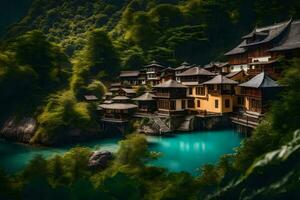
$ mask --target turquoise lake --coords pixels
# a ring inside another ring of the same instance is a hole
[[[171,171],[179,172],[180,171],[185,171],[195,175],[199,174],[198,169],[205,164],[212,164],[217,162],[222,155],[234,152],[234,148],[239,146],[243,138],[241,135],[231,130],[225,130],[223,131],[216,131],[194,132],[182,134],[175,134],[169,137],[159,137],[147,136],[147,140],[149,141],[149,150],[154,151],[161,152],[161,156],[157,159],[147,164],[161,167],[165,167]],[[47,158],[57,154],[62,154],[71,148],[72,146],[61,148],[32,147],[24,145],[11,143],[0,140],[0,167],[5,169],[7,172],[12,173],[22,169],[35,155],[40,154]],[[86,146],[95,149],[109,150],[110,151],[116,152],[118,148],[118,143],[119,139],[107,139],[105,140],[97,141],[86,143],[81,143],[80,146]]]

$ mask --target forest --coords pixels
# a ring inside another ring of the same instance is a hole
[[[1,12],[0,23],[0,111],[0,124],[12,116],[19,118],[26,116],[35,117],[39,125],[28,144],[61,145],[70,142],[71,132],[75,129],[80,131],[80,137],[94,137],[99,129],[96,119],[95,105],[83,102],[83,95],[89,93],[101,98],[107,90],[106,85],[122,69],[139,69],[152,60],[157,60],[167,66],[175,67],[184,61],[204,65],[214,60],[225,61],[224,53],[238,44],[242,35],[251,32],[252,28],[300,17],[300,2],[296,0],[186,0],[102,0],[32,0],[19,7],[14,16],[9,12]],[[296,131],[299,127],[300,76],[300,60],[281,62],[286,69],[281,82],[286,88],[278,101],[274,102],[266,118],[256,130],[251,138],[246,139],[234,155],[225,155],[216,165],[207,165],[202,168],[201,176],[193,177],[186,173],[172,173],[160,168],[145,166],[144,162],[155,157],[147,149],[147,143],[141,135],[132,135],[122,142],[120,148],[107,168],[101,171],[87,169],[87,158],[91,153],[91,149],[80,147],[75,148],[66,154],[49,160],[37,157],[20,173],[13,175],[0,171],[0,199],[52,199],[60,197],[67,199],[125,199],[163,199],[300,199],[300,194],[298,189],[300,172],[299,159],[300,133]],[[3,8],[12,9],[12,4],[6,3]],[[74,137],[71,142],[78,140]],[[262,172],[267,176],[261,177]]]

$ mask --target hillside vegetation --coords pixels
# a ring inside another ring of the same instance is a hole
[[[43,32],[50,41],[60,45],[69,56],[74,55],[74,51],[82,49],[85,45],[87,38],[86,33],[96,28],[100,28],[110,35],[116,49],[120,52],[121,66],[125,68],[137,68],[154,59],[168,65],[180,64],[183,60],[192,63],[204,64],[215,59],[223,59],[222,54],[237,44],[241,35],[247,33],[256,25],[261,26],[289,19],[291,17],[300,18],[300,3],[296,0],[273,0],[269,1],[259,0],[189,0],[185,1],[179,0],[127,0],[123,1],[101,0],[33,0],[32,6],[26,16],[9,30],[6,37],[13,37],[30,30],[37,29]]]
[[[264,25],[289,19],[292,15],[295,19],[300,16],[299,10],[300,2],[295,0],[290,0],[283,2],[279,0],[266,1],[260,0],[189,0],[185,1],[175,0],[130,0],[126,1],[98,0],[33,0],[29,10],[22,20],[10,27],[0,49],[0,76],[1,108],[5,111],[0,114],[1,123],[11,116],[21,117],[28,115],[37,119],[38,128],[31,142],[55,143],[68,135],[75,133],[97,132],[98,128],[95,122],[93,105],[89,105],[83,102],[83,95],[94,94],[100,98],[106,90],[105,84],[113,80],[121,69],[139,69],[146,63],[155,59],[166,65],[175,66],[184,61],[192,63],[203,64],[216,59],[224,59],[223,53],[237,44],[242,34],[251,30],[255,25]]]

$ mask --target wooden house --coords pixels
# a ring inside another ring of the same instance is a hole
[[[161,65],[157,62],[156,61],[152,61],[149,65],[147,65],[144,67],[146,71],[147,79],[147,84],[149,84],[153,86],[154,85],[155,85],[159,84],[161,77],[160,79],[160,74],[161,70],[165,68],[165,67]]]
[[[130,88],[120,88],[119,93],[120,96],[125,96],[129,98],[132,98],[136,96],[136,91],[134,89]]]
[[[222,75],[218,75],[216,76],[210,80],[203,83],[204,89],[200,90],[199,93],[196,94],[195,99],[195,110],[199,113],[206,114],[211,113],[216,114],[220,114],[233,112],[233,107],[235,91],[234,88],[239,83],[230,79],[229,79]]]
[[[165,68],[160,71],[160,78],[161,76],[160,83],[162,83],[172,79],[173,81],[175,78],[175,69],[174,69],[170,67],[166,68]]]
[[[242,42],[236,47],[230,51],[225,54],[228,57],[229,63],[231,66],[231,71],[238,71],[242,69],[246,71],[252,77],[264,71],[268,73],[273,78],[277,79],[281,73],[283,69],[278,65],[278,60],[280,57],[291,58],[300,56],[300,21],[295,21],[289,20],[289,21],[276,24],[269,26],[259,28],[255,28],[252,32],[242,37]]]
[[[241,83],[245,82],[246,80],[247,82],[248,77],[245,71],[244,70],[240,70],[238,71],[234,71],[226,75],[225,76],[225,77],[238,82]]]
[[[281,88],[278,83],[275,82],[267,73],[263,72],[254,77],[248,81],[239,85],[240,88],[241,86],[241,94],[245,97],[244,106],[246,112],[254,112],[259,114],[263,114],[267,110],[268,104],[270,100],[274,100]]]
[[[186,93],[187,87],[179,83],[174,80],[169,80],[165,82],[154,86],[155,98],[157,101],[158,111],[160,114],[169,115],[181,115],[185,114],[185,110],[187,105],[187,100]]]
[[[179,74],[180,74],[185,71],[191,68],[192,67],[189,63],[185,62],[183,62],[180,66],[175,68],[175,71],[176,81],[180,82],[180,78],[176,76]]]
[[[123,86],[127,84],[127,85],[136,86],[134,85],[139,85],[140,83],[139,79],[140,73],[140,71],[121,71],[119,77],[120,80]]]
[[[204,66],[204,70],[205,69],[211,72],[218,74],[228,74],[230,71],[230,67],[229,63],[225,62],[212,62]]]
[[[103,121],[110,122],[128,122],[132,116],[133,116],[137,109],[137,106],[133,104],[127,103],[113,103],[109,104],[100,104],[99,106],[102,111],[102,113],[103,115],[101,120]]]
[[[148,92],[146,92],[140,96],[132,99],[133,101],[137,102],[138,108],[138,112],[147,113],[152,113],[157,110],[157,105],[155,97],[155,95]]]
[[[210,72],[203,68],[197,66],[189,69],[177,75],[180,81],[180,83],[188,87],[187,92],[188,101],[187,106],[189,110],[194,110],[195,108],[195,97],[203,93],[204,89],[203,85],[200,85],[204,82],[209,80],[215,76],[215,73]]]

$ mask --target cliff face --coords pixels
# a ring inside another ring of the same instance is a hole
[[[299,189],[300,179],[300,131],[297,131],[294,136],[293,140],[279,149],[268,153],[263,157],[258,159],[248,171],[245,176],[242,177],[237,181],[230,184],[218,193],[207,198],[211,200],[215,199],[247,199],[251,200],[264,199],[300,199],[300,193]]]
[[[37,127],[37,123],[35,119],[31,117],[25,117],[19,120],[14,117],[12,117],[7,120],[1,128],[0,132],[0,136],[9,140],[11,140],[25,143],[29,143]]]

